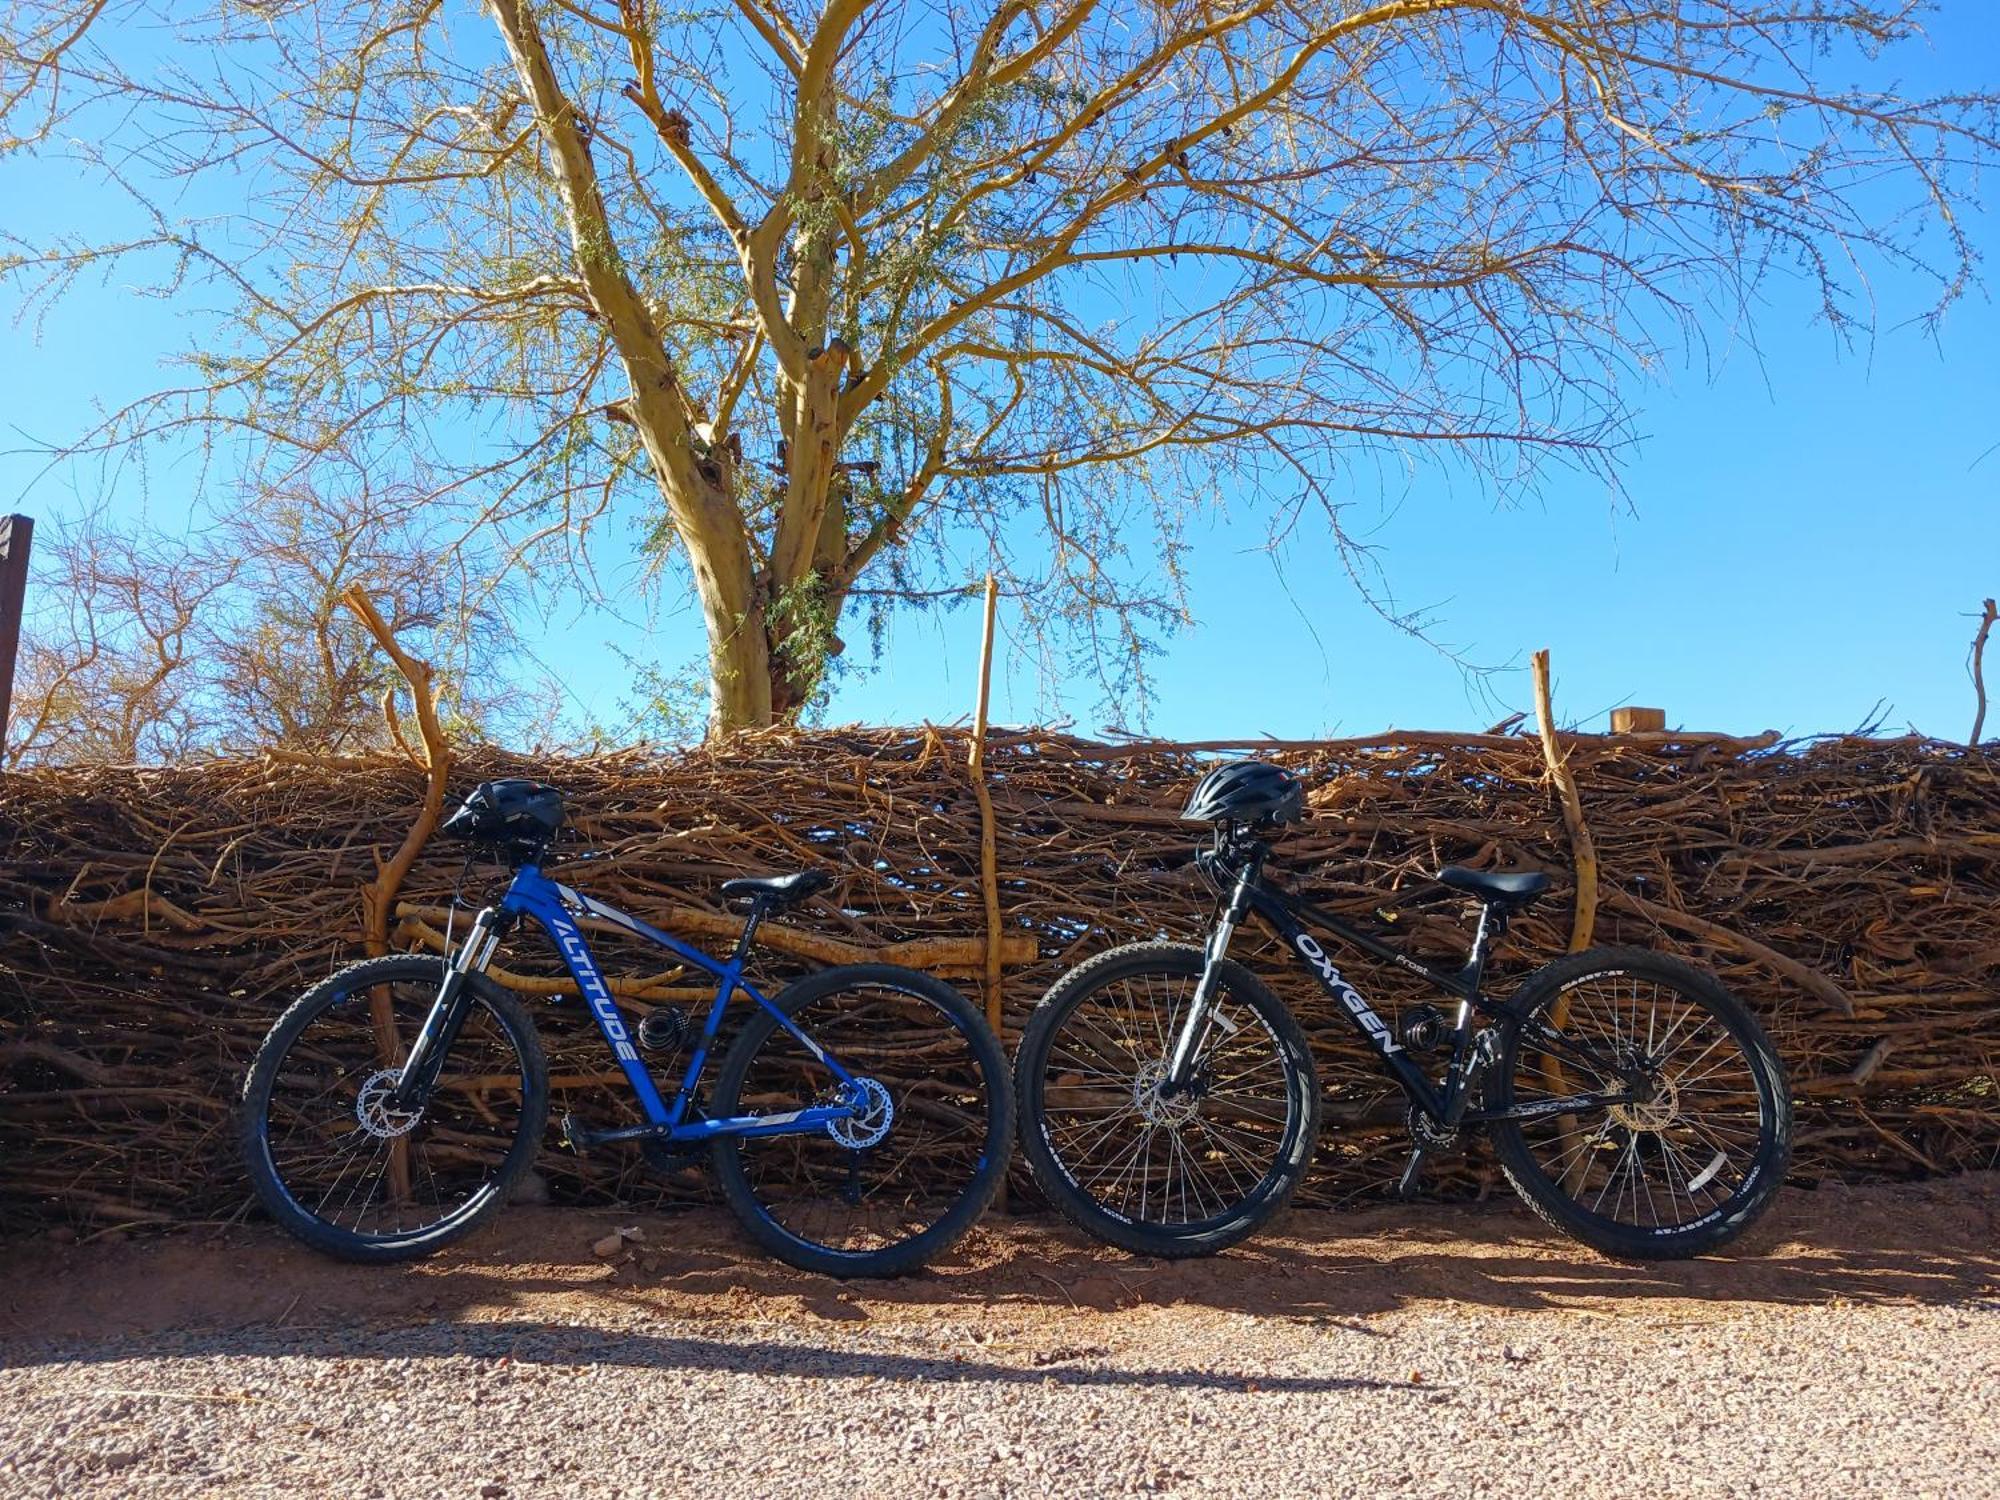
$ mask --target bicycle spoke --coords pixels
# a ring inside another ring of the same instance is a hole
[[[299,1213],[361,1239],[388,1241],[444,1226],[477,1205],[521,1135],[522,1082],[504,1091],[513,1108],[497,1112],[491,1105],[493,1078],[522,1079],[524,1065],[505,1029],[484,1004],[474,1004],[441,1066],[436,1086],[413,1120],[389,1110],[386,1097],[399,1059],[383,1057],[371,1007],[386,1005],[395,1035],[414,1037],[432,1003],[436,980],[371,983],[351,994],[336,994],[314,1013],[274,1064],[262,1121],[263,1141],[280,1188]]]
[[[776,1135],[732,1138],[727,1145],[754,1214],[805,1246],[856,1258],[890,1251],[934,1228],[979,1181],[987,1150],[988,1084],[970,1037],[951,1014],[928,997],[885,984],[855,981],[812,998],[791,1015],[794,1023],[853,1077],[877,1081],[889,1105],[885,1133],[874,1143],[854,1149],[824,1126]],[[838,1077],[787,1031],[773,1027],[746,1064],[730,1113],[785,1114],[838,1102]],[[1103,1065],[1103,1053],[1126,1045],[1116,1027],[1091,1038],[1089,1075],[1106,1081],[1084,1092],[1106,1094],[1115,1086],[1116,1070]],[[865,1118],[850,1125],[865,1132]]]
[[[1064,1174],[1097,1201],[1133,1219],[1162,1224],[1200,1223],[1227,1214],[1266,1179],[1296,1108],[1283,1053],[1261,1015],[1222,986],[1210,997],[1215,1017],[1191,1066],[1192,1090],[1176,1098],[1162,1096],[1158,1088],[1192,1004],[1197,975],[1151,972],[1107,982],[1071,1008],[1049,1045],[1042,1101],[1047,1142]],[[1123,1055],[1111,1070],[1101,1039],[1114,1034]]]
[[[1765,1140],[1762,1097],[1750,1058],[1737,1035],[1694,991],[1685,993],[1649,975],[1609,973],[1566,984],[1562,1044],[1601,1054],[1617,1064],[1618,1076],[1598,1076],[1593,1089],[1620,1101],[1590,1109],[1585,1120],[1559,1115],[1514,1124],[1540,1179],[1591,1215],[1618,1224],[1669,1231],[1701,1219],[1739,1191],[1744,1171]],[[1513,1078],[1515,1104],[1560,1096],[1546,1081],[1565,1078],[1570,1092],[1587,1067],[1556,1051],[1555,1038],[1541,1039],[1530,1027],[1521,1033]]]

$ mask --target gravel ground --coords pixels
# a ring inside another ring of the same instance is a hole
[[[1664,1268],[1614,1265],[1564,1243],[1513,1210],[1374,1209],[1354,1215],[1296,1214],[1252,1247],[1212,1262],[1170,1265],[1115,1257],[1037,1220],[995,1220],[943,1271],[886,1286],[840,1285],[761,1262],[712,1214],[641,1220],[644,1241],[609,1265],[587,1247],[619,1220],[602,1214],[519,1209],[463,1249],[415,1268],[385,1271],[331,1265],[258,1230],[78,1246],[15,1246],[0,1328],[0,1495],[680,1496],[1126,1494],[2000,1496],[2000,1176],[1937,1185],[1784,1196],[1772,1222],[1726,1257]]]

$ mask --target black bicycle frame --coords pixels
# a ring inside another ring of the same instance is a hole
[[[1215,969],[1238,925],[1253,912],[1278,934],[1373,1048],[1419,1113],[1446,1128],[1501,1119],[1522,1120],[1572,1113],[1633,1101],[1632,1080],[1624,1067],[1481,992],[1487,958],[1507,926],[1506,907],[1485,902],[1467,962],[1455,972],[1433,967],[1328,912],[1278,890],[1262,878],[1266,847],[1252,843],[1245,851],[1204,850],[1197,861],[1226,894],[1224,907],[1208,943],[1208,961],[1175,1049],[1168,1077],[1182,1083],[1213,1018],[1205,1011]],[[1337,939],[1416,975],[1459,1000],[1450,1061],[1440,1087],[1412,1060],[1391,1028],[1341,972],[1301,918],[1309,920]],[[1494,1110],[1468,1108],[1483,1072],[1497,1060],[1501,1031],[1473,1028],[1474,1015],[1490,1017],[1505,1029],[1525,1029],[1541,1046],[1582,1063],[1598,1074],[1625,1077],[1628,1087],[1616,1093],[1582,1093]]]

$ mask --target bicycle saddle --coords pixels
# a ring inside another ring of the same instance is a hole
[[[1545,891],[1551,882],[1545,873],[1532,871],[1507,873],[1480,871],[1458,866],[1445,866],[1435,876],[1440,884],[1467,892],[1484,901],[1523,906]]]
[[[731,879],[720,886],[720,893],[726,899],[748,898],[774,908],[787,907],[807,898],[832,883],[832,876],[823,870],[809,870],[781,876]]]

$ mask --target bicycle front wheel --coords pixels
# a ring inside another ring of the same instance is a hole
[[[532,1023],[513,997],[480,976],[470,976],[471,1004],[428,1097],[414,1113],[395,1109],[392,1094],[402,1063],[443,982],[447,965],[434,957],[402,956],[369,960],[344,968],[304,994],[279,1018],[253,1060],[242,1095],[241,1142],[247,1173],[259,1201],[279,1224],[316,1250],[344,1259],[380,1263],[425,1256],[469,1232],[500,1207],[538,1148],[546,1118],[547,1070]]]
[[[1590,1095],[1632,1096],[1628,1102],[1494,1123],[1488,1128],[1500,1163],[1519,1194],[1551,1225],[1612,1256],[1641,1259],[1683,1258],[1715,1249],[1742,1232],[1766,1209],[1783,1181],[1790,1150],[1792,1107],[1782,1064],[1754,1017],[1716,978],[1678,959],[1641,950],[1596,949],[1556,961],[1528,978],[1514,1006],[1524,1019],[1508,1039],[1487,1105],[1498,1110]]]
[[[1222,961],[1211,996],[1215,1017],[1185,1090],[1162,1093],[1167,1063],[1206,963],[1202,949],[1170,944],[1136,944],[1100,953],[1057,982],[1032,1014],[1018,1053],[1017,1079],[1024,1151],[1042,1190],[1066,1217],[1095,1237],[1139,1254],[1178,1258],[1214,1253],[1246,1237],[1286,1204],[1306,1170],[1317,1135],[1321,1101],[1314,1064],[1297,1022],[1267,987],[1236,963]]]
[[[803,1034],[804,1041],[760,1006],[725,1058],[710,1106],[715,1118],[782,1115],[842,1101],[843,1085],[823,1058],[835,1059],[866,1094],[858,1114],[808,1131],[718,1138],[712,1159],[727,1202],[751,1235],[774,1256],[802,1269],[843,1277],[901,1275],[948,1251],[985,1210],[1005,1175],[1012,1144],[1011,1091],[1005,1054],[984,1017],[956,989],[930,976],[890,965],[865,964],[827,970],[793,983],[771,1003]]]

